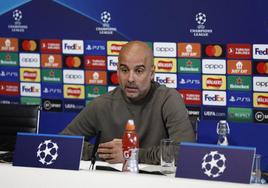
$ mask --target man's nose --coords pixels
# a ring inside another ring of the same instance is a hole
[[[130,71],[128,77],[128,82],[134,82],[134,72],[132,71]]]

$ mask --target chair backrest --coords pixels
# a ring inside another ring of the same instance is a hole
[[[39,127],[40,106],[38,105],[30,105],[4,104],[0,104],[0,150],[3,151],[13,151],[15,146],[17,132],[25,132],[38,133]]]
[[[197,141],[198,126],[199,124],[200,119],[199,121],[199,116],[191,115],[189,115],[189,119],[193,128],[195,135]]]

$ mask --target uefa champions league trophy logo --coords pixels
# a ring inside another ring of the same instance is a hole
[[[44,165],[49,165],[53,164],[56,160],[58,156],[58,147],[57,143],[56,143],[51,140],[45,140],[45,141],[40,143],[37,149],[37,155],[38,161],[42,163]]]
[[[217,124],[217,128],[218,140],[217,144],[219,145],[223,145],[225,146],[229,145],[229,143],[227,137],[229,133],[230,135],[230,129],[228,124],[226,120],[220,120]]]

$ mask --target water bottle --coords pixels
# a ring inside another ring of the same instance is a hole
[[[228,139],[227,137],[230,132],[230,129],[228,124],[226,120],[220,120],[217,124],[217,128],[218,140],[217,144],[219,145],[228,146],[229,144]]]
[[[139,142],[134,123],[134,121],[129,119],[126,125],[125,130],[122,141],[122,145],[124,160],[122,171],[125,172],[130,172],[137,173],[139,172],[138,163],[138,162]]]

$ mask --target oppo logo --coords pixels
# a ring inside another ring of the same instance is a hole
[[[38,61],[38,59],[36,58],[30,58],[24,57],[26,58],[21,58],[21,61],[26,62],[33,63],[31,62],[37,63]]]
[[[156,50],[162,52],[173,52],[174,50],[174,48],[168,47],[156,47]]]
[[[66,73],[65,78],[74,79],[82,79],[82,75],[68,74],[67,75]]]
[[[268,87],[268,82],[256,82],[256,85],[262,87]]]
[[[224,68],[222,64],[207,64],[206,63],[205,68],[212,69],[223,69]]]

